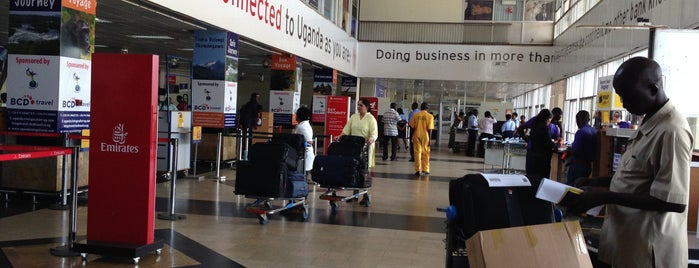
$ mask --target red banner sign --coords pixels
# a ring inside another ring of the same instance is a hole
[[[87,224],[87,241],[94,241],[135,245],[153,244],[154,238],[155,177],[158,75],[158,55],[120,54],[103,54],[95,53],[93,57],[91,112],[90,153],[89,157],[90,197]],[[128,109],[115,109],[115,107],[128,107]]]
[[[349,116],[349,97],[345,96],[327,96],[327,110],[325,125],[325,134],[328,135],[337,136],[341,134],[344,127],[348,120]],[[327,151],[327,147],[330,143],[325,143],[325,151]]]
[[[296,56],[294,55],[287,56],[285,55],[278,55],[274,54],[273,56],[272,54],[272,59],[270,69],[275,70],[285,70],[294,71],[296,68]]]

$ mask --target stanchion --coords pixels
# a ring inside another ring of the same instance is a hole
[[[198,175],[197,174],[197,161],[198,149],[198,145],[199,143],[198,142],[194,144],[195,146],[194,159],[192,163],[192,174],[190,175],[185,176],[185,178],[190,179],[204,180],[204,176]]]
[[[222,147],[222,134],[220,131],[218,134],[217,148],[216,155],[216,174],[215,179],[216,179],[220,182],[224,182],[226,179],[226,177],[220,175],[220,166],[222,159],[221,153]]]
[[[173,147],[173,156],[171,159],[171,170],[172,174],[170,194],[170,211],[168,214],[160,213],[158,215],[158,219],[167,220],[173,220],[171,221],[185,219],[187,216],[175,214],[175,194],[177,175],[177,170],[178,148],[178,139],[174,138],[170,140]]]
[[[76,145],[73,149],[72,155],[71,196],[71,204],[69,210],[69,229],[68,240],[65,245],[55,247],[50,249],[50,253],[55,256],[64,257],[71,257],[80,256],[80,253],[73,251],[73,245],[76,241],[77,223],[77,218],[78,200],[77,196],[78,192],[78,173],[79,153],[80,147]]]
[[[238,160],[241,161],[247,161],[247,160],[243,155],[243,130],[241,129],[237,129],[237,133],[236,142],[238,145]]]
[[[67,186],[68,178],[68,169],[66,164],[68,160],[68,155],[63,155],[62,158],[63,163],[62,168],[62,175],[61,182],[62,186],[61,195],[61,199],[59,204],[51,204],[48,209],[57,210],[65,210],[69,208],[67,201],[67,192],[68,184]],[[64,147],[70,147],[70,139],[67,133],[63,135],[64,139]]]

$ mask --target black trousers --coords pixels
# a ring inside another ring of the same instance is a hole
[[[469,130],[471,129],[467,130],[468,134],[468,140],[466,154],[468,156],[475,156],[476,140],[477,140],[478,130]]]
[[[396,157],[396,153],[398,145],[398,137],[396,136],[383,136],[383,140],[382,144],[383,150],[383,160],[386,160],[388,157],[388,143],[390,139],[391,145],[391,160],[394,160]]]

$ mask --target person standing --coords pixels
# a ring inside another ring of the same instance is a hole
[[[398,108],[397,111],[400,117],[400,119],[397,123],[398,133],[398,137],[403,141],[403,145],[406,150],[408,150],[407,131],[408,118],[404,113],[402,109],[403,108]]]
[[[567,185],[573,185],[575,180],[579,178],[586,178],[590,176],[592,169],[592,163],[596,157],[597,151],[597,134],[595,129],[589,125],[590,115],[588,111],[582,110],[576,114],[576,123],[579,129],[575,134],[574,140],[572,145],[568,152],[568,157],[570,157],[567,176]]]
[[[368,99],[360,99],[357,103],[357,112],[350,117],[343,129],[341,134],[335,140],[340,140],[341,136],[345,135],[358,136],[363,137],[369,147],[368,158],[368,169],[375,166],[375,158],[374,154],[375,148],[375,142],[378,137],[378,131],[377,122],[371,113],[370,108],[370,103]]]
[[[307,177],[312,169],[315,156],[314,151],[313,135],[313,131],[309,121],[311,117],[311,110],[307,107],[303,106],[298,108],[296,112],[296,118],[299,122],[295,128],[294,133],[303,135],[305,141],[306,141],[304,165],[304,169]],[[306,180],[310,182],[312,180]]]
[[[414,160],[414,146],[412,137],[414,132],[412,128],[410,128],[409,135],[410,133],[409,140],[410,144],[410,148],[409,151],[411,156],[409,160],[411,162],[415,161]],[[411,106],[412,111],[409,113],[408,117],[408,121],[409,123],[412,119],[413,115],[421,111],[418,109],[419,105],[417,102],[413,102]]]
[[[420,105],[421,111],[413,115],[413,117],[409,124],[414,130],[414,135],[411,137],[414,145],[415,165],[415,176],[425,175],[429,175],[430,169],[429,161],[430,155],[430,149],[431,133],[434,128],[434,117],[428,111],[428,104],[424,102]]]
[[[518,128],[520,123],[518,119],[518,114],[517,112],[513,112],[511,116],[512,119],[515,125],[515,131]]]
[[[188,109],[188,105],[186,101],[185,102],[183,96],[179,95],[176,97],[176,101],[178,102],[177,106],[176,106],[179,111],[187,111]]]
[[[531,119],[532,123],[530,130],[531,134],[529,136],[525,167],[526,171],[526,176],[531,179],[550,178],[551,163],[551,159],[554,149],[557,148],[557,144],[551,138],[549,127],[551,123],[552,115],[551,111],[547,109],[542,109],[537,116]]]
[[[400,119],[399,114],[395,111],[396,103],[391,103],[389,109],[383,115],[383,143],[382,141],[383,153],[382,158],[384,161],[388,159],[388,143],[390,139],[391,145],[391,161],[396,161],[396,152],[398,145],[398,132],[397,123]]]
[[[562,124],[561,120],[562,116],[562,110],[558,107],[554,107],[550,112],[552,113],[552,117],[551,121],[548,125],[551,138],[555,140],[561,138],[561,130]],[[532,118],[520,125],[517,131],[519,136],[526,139],[528,135],[527,134],[527,130],[533,127],[536,118]],[[524,116],[522,116],[522,121],[524,121]]]
[[[494,138],[493,126],[498,120],[494,119],[490,111],[486,111],[483,118],[480,119],[478,123],[478,127],[480,131],[480,136],[478,140],[478,157],[484,157],[485,147],[485,143],[482,139],[490,139]]]
[[[598,257],[600,261],[615,267],[688,267],[687,210],[689,199],[690,165],[694,139],[687,121],[664,92],[661,68],[656,61],[642,57],[634,57],[621,64],[614,76],[612,84],[616,92],[623,101],[623,106],[629,112],[635,115],[644,115],[643,121],[638,129],[632,134],[627,143],[626,152],[622,155],[619,166],[612,178],[579,179],[575,185],[584,187],[584,192],[579,195],[573,195],[559,203],[573,213],[583,212],[593,207],[606,204],[606,214],[601,231]]]
[[[514,137],[515,129],[516,129],[514,120],[512,120],[512,115],[510,114],[506,114],[506,120],[501,127],[502,136],[505,140],[505,138],[510,138]]]
[[[477,109],[473,109],[470,116],[468,117],[467,126],[468,138],[467,142],[468,142],[467,146],[466,155],[469,156],[475,156],[475,146],[477,138],[478,132],[478,118],[477,120],[478,111]]]
[[[240,111],[239,124],[239,128],[242,129],[247,140],[248,149],[252,144],[252,135],[253,129],[256,129],[261,118],[261,106],[259,103],[259,99],[260,95],[257,93],[252,93],[248,102],[244,104]]]

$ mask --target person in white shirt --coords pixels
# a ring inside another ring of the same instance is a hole
[[[308,175],[312,169],[315,155],[313,145],[313,131],[309,121],[311,116],[311,110],[306,107],[300,107],[296,112],[296,118],[299,123],[294,131],[295,134],[299,134],[303,135],[306,142],[305,155],[305,162],[304,169]]]
[[[478,132],[478,119],[477,121],[478,110],[474,109],[469,117],[467,123],[468,141],[466,153],[467,156],[475,156],[475,146],[477,138]]]
[[[484,143],[481,141],[485,138],[490,139],[494,138],[493,131],[493,125],[498,121],[492,117],[491,111],[486,111],[483,118],[478,121],[478,127],[481,133],[479,138],[478,157],[484,157],[484,152],[485,150]]]
[[[515,121],[512,120],[512,115],[508,114],[506,114],[506,120],[501,127],[502,137],[505,138],[510,138],[514,137],[515,129],[516,131]]]
[[[388,143],[390,139],[391,145],[391,161],[396,161],[396,153],[398,145],[398,134],[397,121],[401,120],[399,115],[395,109],[396,107],[396,103],[390,103],[390,109],[385,112],[382,119],[384,128],[383,135],[383,140],[382,144],[383,150],[383,154],[382,158],[384,161],[388,159]]]

